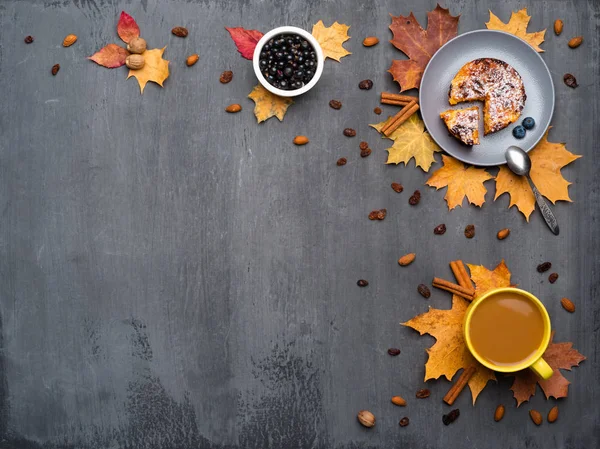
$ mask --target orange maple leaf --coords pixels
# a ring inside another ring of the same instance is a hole
[[[313,24],[312,34],[319,43],[323,51],[324,57],[333,59],[339,62],[341,58],[350,54],[342,45],[345,41],[349,40],[348,31],[350,27],[344,24],[340,24],[336,21],[329,27],[325,27],[323,21],[319,20],[314,26]]]
[[[487,190],[484,185],[484,182],[493,178],[485,169],[476,168],[472,166],[467,167],[465,164],[449,156],[442,155],[443,166],[434,172],[432,176],[425,183],[437,189],[448,187],[445,197],[449,210],[451,210],[458,206],[462,206],[465,196],[471,204],[481,207],[485,201],[485,197]]]
[[[471,273],[471,280],[476,284],[475,295],[475,299],[489,290],[504,287],[511,287],[511,274],[503,259],[492,271],[482,266],[467,264]]]
[[[414,88],[419,88],[422,76],[426,66],[431,58],[440,47],[457,35],[459,16],[451,16],[448,9],[444,9],[438,4],[434,10],[427,13],[428,27],[425,31],[420,25],[412,12],[408,17],[400,16],[392,17],[392,23],[389,27],[393,34],[393,38],[390,42],[398,49],[408,56],[410,60],[393,60],[389,71],[393,76],[394,80],[400,84],[401,92]]]
[[[568,342],[558,343],[553,343],[554,333],[552,331],[551,342],[543,356],[544,360],[550,365],[553,370],[553,374],[551,378],[547,380],[542,380],[530,370],[524,370],[514,374],[515,379],[511,387],[513,395],[517,402],[517,407],[529,399],[535,394],[536,384],[539,384],[547,399],[551,397],[560,398],[567,397],[569,381],[561,374],[560,369],[565,369],[570,371],[572,367],[579,366],[580,362],[587,358],[576,350],[572,348],[572,343]]]
[[[276,116],[281,121],[283,120],[288,108],[293,102],[292,98],[281,97],[271,93],[260,84],[255,86],[251,93],[247,96],[255,102],[254,113],[257,119],[258,123],[265,121],[271,117]]]
[[[163,59],[162,56],[166,47],[161,48],[163,49],[156,49],[146,50],[143,55],[144,55],[145,64],[143,68],[138,70],[130,70],[127,79],[134,76],[137,80],[142,94],[147,83],[151,81],[154,82],[163,87],[163,82],[169,77],[169,61]]]
[[[533,33],[527,33],[526,30],[531,17],[527,15],[527,9],[523,8],[517,12],[512,12],[509,22],[505,24],[496,16],[490,11],[490,20],[486,24],[486,28],[493,30],[500,30],[514,35],[520,38],[529,44],[538,52],[545,52],[539,46],[544,40],[546,29]]]
[[[541,194],[553,203],[557,201],[571,201],[568,192],[568,187],[571,183],[564,179],[560,169],[581,157],[568,151],[563,143],[547,142],[549,129],[534,149],[528,152],[532,162],[531,177]],[[496,192],[494,200],[507,192],[510,196],[509,208],[515,205],[528,221],[531,214],[535,208],[535,198],[528,182],[524,177],[516,176],[505,166],[501,166],[496,178]]]

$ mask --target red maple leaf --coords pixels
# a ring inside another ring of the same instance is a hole
[[[411,59],[405,60],[393,60],[389,71],[401,87],[401,92],[414,88],[419,88],[423,73],[430,59],[441,46],[457,35],[459,16],[451,16],[448,9],[444,9],[438,4],[434,10],[427,13],[428,27],[425,31],[418,22],[412,12],[408,17],[400,16],[396,17],[392,16],[392,23],[389,27],[393,34],[393,38],[390,42],[398,49],[407,55]]]
[[[255,30],[247,30],[241,27],[235,27],[233,28],[225,27],[230,34],[240,54],[247,59],[252,60],[255,47],[264,34],[259,31]]]
[[[125,43],[129,43],[132,39],[140,36],[140,29],[133,17],[126,13],[127,12],[122,11],[117,25],[117,32],[119,36]]]

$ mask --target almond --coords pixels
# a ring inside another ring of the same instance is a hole
[[[299,135],[294,138],[293,143],[296,145],[304,145],[308,143],[309,143],[309,139],[305,136],[301,135]]]
[[[499,240],[503,240],[508,237],[510,233],[510,229],[506,228],[501,230],[497,233],[497,237]]]
[[[505,407],[501,404],[497,406],[497,407],[494,414],[494,419],[497,423],[498,422],[503,418],[505,411]]]
[[[558,408],[558,406],[554,406],[549,412],[547,418],[548,422],[551,423],[555,422],[557,420],[559,411]]]
[[[530,416],[533,422],[538,426],[542,424],[543,420],[541,413],[536,410],[533,410],[533,409],[529,411]]]
[[[563,29],[563,21],[559,19],[556,19],[554,23],[554,31],[557,36],[561,34]]]
[[[145,61],[144,56],[136,54],[132,54],[128,56],[127,57],[125,62],[127,67],[132,70],[138,70],[143,68],[145,64]]]
[[[192,66],[196,63],[197,63],[199,59],[199,55],[197,54],[193,54],[189,56],[188,56],[186,60],[186,64],[188,67]]]
[[[416,254],[414,253],[410,253],[403,256],[398,260],[398,264],[401,266],[406,266],[410,264],[415,260]]]
[[[63,47],[69,47],[74,44],[77,40],[77,36],[73,34],[70,34],[66,36],[63,41]]]
[[[564,309],[570,313],[573,313],[575,310],[575,306],[573,302],[569,299],[565,297],[561,299],[561,304]]]
[[[241,111],[242,109],[241,105],[239,104],[231,104],[225,108],[225,111],[229,113],[236,113]]]
[[[377,37],[373,36],[368,36],[370,37],[366,37],[363,41],[363,45],[366,47],[370,47],[378,44],[379,43],[379,39]]]
[[[399,396],[395,396],[391,398],[391,401],[394,405],[399,406],[406,406],[406,400]]]
[[[582,36],[578,36],[573,38],[568,42],[568,46],[571,48],[575,48],[579,47],[582,43],[583,42],[583,38]]]
[[[376,420],[374,415],[370,412],[366,410],[360,410],[357,416],[359,422],[364,426],[368,428],[375,426],[375,424]]]

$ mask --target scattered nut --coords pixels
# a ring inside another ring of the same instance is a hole
[[[444,414],[442,418],[443,424],[447,426],[457,420],[460,415],[460,410],[458,409],[452,409],[448,414]]]
[[[391,402],[395,405],[400,406],[406,406],[407,403],[405,399],[404,399],[400,396],[394,396],[391,398]]]
[[[370,412],[366,410],[360,410],[357,416],[359,422],[364,426],[368,428],[375,426],[376,419],[374,415]]]
[[[379,39],[377,37],[373,36],[368,36],[370,37],[366,37],[363,41],[363,46],[367,47],[371,47],[379,43]]]
[[[347,161],[347,159],[343,157],[339,159],[336,161],[337,166],[342,166],[346,165]]]
[[[24,42],[27,44],[31,44],[34,40],[33,36],[29,35],[24,38]]]
[[[308,137],[302,135],[298,135],[293,139],[293,143],[298,146],[307,144],[309,141]]]
[[[558,406],[553,406],[555,407],[552,407],[547,416],[547,421],[550,423],[552,423],[556,421],[559,413]]]
[[[127,45],[127,49],[130,53],[137,54],[142,54],[146,51],[147,47],[147,43],[146,43],[145,39],[144,39],[140,37],[138,37],[131,39],[131,40]]]
[[[343,132],[344,135],[348,137],[352,137],[356,136],[356,132],[354,129],[350,128],[345,128]]]
[[[410,264],[414,261],[416,257],[416,253],[409,253],[399,258],[398,263],[401,266],[406,266]]]
[[[233,72],[228,70],[229,71],[224,71],[220,76],[219,81],[224,84],[230,83],[233,77]]]
[[[405,427],[409,425],[409,418],[407,417],[403,417],[399,422],[400,427]]]
[[[530,416],[533,422],[538,426],[542,424],[543,420],[541,413],[536,410],[533,409],[529,411]]]
[[[372,81],[368,79],[361,81],[359,84],[359,88],[363,90],[370,90],[373,86],[373,81]]]
[[[236,113],[241,111],[242,110],[242,106],[239,104],[231,104],[225,108],[225,111],[229,113]]]
[[[557,36],[561,34],[563,29],[563,21],[559,19],[556,19],[554,23],[554,31]]]
[[[428,299],[431,295],[430,289],[424,284],[419,284],[418,287],[418,291],[424,298]]]
[[[422,399],[427,398],[430,396],[430,390],[426,389],[421,389],[416,392],[416,398]]]
[[[419,190],[416,190],[413,194],[409,199],[409,204],[413,206],[418,204],[420,202],[421,194]]]
[[[541,273],[548,271],[551,267],[552,266],[551,262],[543,262],[537,266],[537,270],[540,274]]]
[[[382,113],[382,109],[378,107],[375,107],[373,111],[375,114],[380,115]]]
[[[55,76],[57,76],[56,75],[60,69],[60,65],[58,64],[54,64],[51,70],[52,75]]]
[[[342,104],[340,101],[336,100],[330,100],[329,105],[332,108],[337,110],[341,109],[342,105]]]
[[[62,42],[63,47],[69,47],[74,44],[77,40],[77,36],[73,34],[69,34],[64,38],[63,43]]]
[[[551,273],[548,279],[551,284],[554,284],[557,280],[559,276],[558,273]]]
[[[499,240],[503,240],[505,239],[509,236],[510,232],[510,229],[506,228],[501,230],[497,233],[497,237]]]
[[[505,413],[505,409],[504,405],[501,404],[497,406],[497,407],[494,414],[494,420],[497,422],[499,422],[503,417]]]
[[[137,70],[142,69],[145,65],[145,60],[143,56],[138,54],[132,54],[128,56],[127,57],[125,62],[127,67],[132,70]]]
[[[172,34],[178,37],[184,38],[187,37],[188,33],[188,32],[187,28],[178,26],[179,27],[174,27],[172,30]]]
[[[573,302],[569,299],[565,297],[561,299],[561,304],[564,309],[568,312],[570,313],[574,313],[575,311],[575,306]]]
[[[360,155],[363,158],[367,157],[371,154],[372,150],[369,148],[368,148],[364,150],[361,150]]]
[[[390,356],[398,356],[401,352],[401,350],[397,348],[389,348],[388,351],[387,351]]]
[[[365,141],[361,141],[359,145],[360,150],[365,150],[369,148],[369,144]]]
[[[188,56],[186,60],[186,64],[189,68],[190,67],[197,63],[199,59],[199,55],[197,54],[193,54],[189,56]]]
[[[391,185],[391,187],[395,192],[400,193],[403,191],[403,187],[401,184],[394,182]]]
[[[464,234],[466,238],[471,239],[475,236],[475,226],[472,224],[470,224],[465,227]]]
[[[357,285],[360,287],[365,287],[369,285],[368,281],[363,279],[361,279],[357,281]]]
[[[446,232],[446,228],[445,224],[442,223],[434,228],[434,234],[438,235],[442,235]]]
[[[568,73],[564,75],[563,80],[565,84],[569,87],[573,88],[577,88],[578,86],[577,80],[576,80],[575,76],[569,73]]]
[[[569,40],[568,45],[571,48],[575,48],[579,47],[582,43],[583,42],[583,38],[582,36],[578,36]]]
[[[382,220],[386,217],[387,211],[386,209],[382,209],[380,210],[374,210],[370,212],[368,218],[371,220]]]

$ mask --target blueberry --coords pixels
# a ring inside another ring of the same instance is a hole
[[[283,74],[287,77],[289,78],[290,77],[293,75],[293,69],[291,67],[287,67],[283,70]]]
[[[307,67],[311,68],[315,66],[315,62],[311,60],[312,61],[308,61],[306,64]]]
[[[261,68],[266,68],[267,66],[267,61],[263,59],[259,62]]]
[[[535,124],[535,120],[531,117],[527,117],[522,121],[522,125],[526,130],[530,130],[534,128]]]
[[[299,56],[296,58],[297,62],[302,63],[304,62],[304,58],[303,56]]]
[[[298,70],[294,73],[294,77],[298,78],[302,78],[304,76],[304,72],[302,70]]]
[[[313,77],[314,73],[312,70],[306,70],[306,79],[307,77],[309,79]]]
[[[518,139],[522,139],[525,137],[526,133],[526,131],[524,127],[519,125],[513,129],[513,136]]]
[[[269,67],[269,72],[271,75],[275,75],[277,71],[276,67],[271,67],[270,69]]]
[[[308,49],[309,47],[309,45],[307,41],[303,40],[301,43],[302,50],[303,49]]]
[[[283,69],[285,66],[285,61],[280,61],[277,63],[277,67]]]
[[[269,44],[265,44],[263,47],[263,51],[267,52],[268,51],[272,48],[271,47]]]
[[[285,80],[281,80],[279,84],[280,84],[280,88],[285,89],[287,89],[287,82]]]

